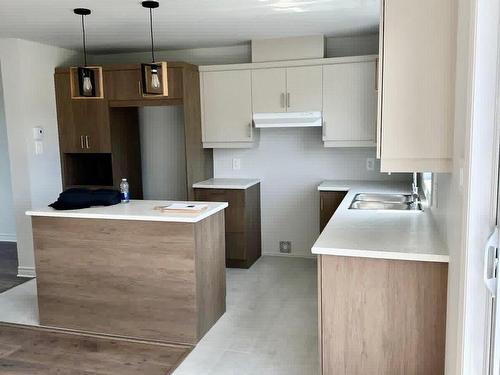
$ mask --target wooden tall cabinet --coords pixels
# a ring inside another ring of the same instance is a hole
[[[417,171],[450,172],[452,164],[452,141],[454,114],[454,95],[456,44],[457,2],[452,0],[442,0],[437,2],[432,0],[415,1],[407,0],[383,0],[382,5],[380,33],[380,60],[379,81],[378,156],[381,160],[381,172],[410,172]]]
[[[138,108],[145,106],[183,105],[184,109],[186,162],[186,179],[188,199],[194,199],[192,184],[213,177],[213,163],[212,150],[203,149],[201,132],[200,87],[198,67],[184,63],[168,63],[168,96],[155,97],[142,95],[140,64],[127,64],[103,66],[104,86],[104,99],[72,99],[70,91],[69,68],[57,68],[54,75],[55,83],[63,183],[63,188],[78,187],[96,187],[118,188],[122,177],[129,180],[131,198],[142,199],[142,183],[141,160]]]

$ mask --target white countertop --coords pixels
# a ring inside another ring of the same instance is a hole
[[[50,207],[45,207],[40,209],[27,211],[26,215],[31,216],[76,218],[95,219],[129,220],[150,221],[179,222],[196,223],[228,207],[228,202],[183,202],[144,200],[132,200],[128,203],[122,203],[111,206],[103,206],[72,210],[56,210]],[[157,206],[164,206],[172,203],[194,203],[198,204],[203,203],[208,205],[208,208],[198,213],[161,212],[153,208]]]
[[[316,254],[403,260],[439,262],[449,262],[448,250],[439,233],[429,208],[424,207],[424,212],[377,210],[362,210],[348,209],[356,193],[370,192],[385,193],[410,193],[409,183],[378,182],[366,181],[326,181],[317,187],[321,191],[348,191],[346,196],[322,232],[312,248],[312,253]]]
[[[193,184],[193,188],[219,189],[246,189],[261,182],[259,179],[244,179],[222,178],[213,178],[204,181]]]

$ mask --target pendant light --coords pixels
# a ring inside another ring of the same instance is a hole
[[[71,88],[72,98],[76,99],[93,98],[103,98],[102,69],[101,67],[91,67],[87,65],[86,35],[85,26],[85,17],[91,14],[91,10],[84,8],[77,8],[73,10],[75,14],[81,17],[83,49],[83,66],[70,68]]]
[[[159,1],[143,1],[142,4],[143,8],[149,9],[150,35],[151,43],[151,63],[145,63],[141,64],[142,78],[142,87],[143,95],[146,96],[151,95],[168,96],[167,66],[167,62],[156,62],[154,50],[153,14],[153,10],[159,7]]]

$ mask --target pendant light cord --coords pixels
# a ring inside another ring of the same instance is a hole
[[[83,35],[82,34],[83,40],[83,45],[84,63],[85,68],[87,65],[87,60],[86,43],[86,33],[85,28],[84,15],[81,16],[82,23],[82,27]]]
[[[152,10],[153,9],[149,8],[150,16],[150,27],[151,45],[151,50],[152,60],[153,64],[155,62],[154,45],[154,40],[153,27],[153,23]]]

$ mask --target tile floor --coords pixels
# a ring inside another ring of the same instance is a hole
[[[17,244],[14,242],[0,242],[0,293],[25,282],[32,278],[20,277],[17,276],[18,269],[17,248]]]
[[[235,269],[227,269],[227,311],[205,336],[174,373],[174,375],[225,375],[229,374],[276,375],[319,375],[319,364],[317,326],[317,280],[316,261],[312,259],[264,256],[255,263],[249,270]],[[36,297],[36,281],[32,280],[0,294],[0,321],[28,324],[38,324],[38,313]]]
[[[291,375],[319,375],[319,364],[317,326],[317,283],[316,260],[310,259],[264,256],[248,270],[234,269],[227,269],[227,312],[205,336],[174,373],[174,375],[224,375],[228,374]]]

